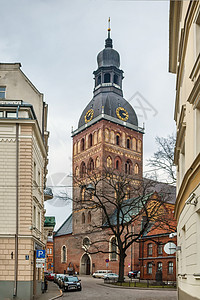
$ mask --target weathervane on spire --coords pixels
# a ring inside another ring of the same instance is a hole
[[[111,32],[110,23],[110,18],[109,16],[108,23],[108,38],[110,38],[110,30]]]

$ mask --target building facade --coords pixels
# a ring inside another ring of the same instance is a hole
[[[156,224],[152,224],[148,229],[143,235],[140,240],[140,253],[139,257],[140,265],[140,279],[168,282],[176,282],[176,252],[177,238],[175,233],[176,227],[176,221],[174,218],[174,208],[175,204],[168,203],[166,204],[167,208],[168,220],[166,227],[166,223]],[[175,200],[175,187],[166,185],[171,189],[171,200]]]
[[[43,101],[43,96],[30,81],[21,70],[21,65],[18,63],[11,64],[7,63],[0,63],[0,158],[1,162],[0,169],[0,250],[0,299],[11,299],[14,297],[22,299],[31,299],[41,291],[42,269],[36,269],[36,250],[44,249],[45,245],[44,224],[44,189],[46,181],[47,167],[48,138],[49,134],[47,130],[47,104]]]
[[[177,269],[178,291],[179,299],[200,299],[200,263],[199,259],[200,251],[200,241],[199,237],[200,231],[200,203],[199,199],[200,193],[200,116],[200,1],[170,1],[170,19],[169,28],[170,32],[169,55],[169,71],[176,74],[176,88],[175,111],[174,117],[176,122],[177,130],[177,134],[175,152],[175,163],[177,167],[177,197],[176,201],[175,214],[178,223],[177,228]]]

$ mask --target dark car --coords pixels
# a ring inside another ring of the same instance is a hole
[[[131,278],[136,278],[138,274],[139,271],[129,271],[128,273],[128,277]]]
[[[82,280],[79,280],[77,276],[65,276],[63,282],[63,291],[77,290],[80,291],[82,290],[82,287],[80,281]]]

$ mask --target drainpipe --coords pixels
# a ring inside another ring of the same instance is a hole
[[[19,194],[19,187],[18,189],[19,179],[18,177],[19,173],[19,125],[20,124],[16,123],[16,225],[15,244],[15,273],[14,284],[14,288],[13,297],[16,297],[17,295],[17,291],[18,273],[18,216],[19,212],[18,214]]]

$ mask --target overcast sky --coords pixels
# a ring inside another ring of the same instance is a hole
[[[94,81],[92,72],[97,69],[96,55],[104,48],[105,40],[107,36],[107,19],[111,17],[111,35],[115,49],[120,53],[121,61],[120,68],[124,71],[123,90],[125,99],[129,100],[139,116],[140,127],[145,121],[144,150],[144,167],[145,171],[145,159],[149,158],[156,149],[155,136],[166,136],[175,131],[175,124],[173,119],[175,90],[175,76],[168,73],[168,39],[169,1],[161,1],[71,0],[36,0],[32,1],[22,0],[0,0],[1,6],[0,55],[0,62],[21,62],[23,71],[37,88],[40,92],[44,93],[44,99],[49,104],[48,127],[50,132],[49,147],[49,176],[48,181],[50,185],[70,185],[67,175],[71,173],[72,142],[71,135],[71,128],[76,129],[82,111],[93,96]],[[46,205],[47,215],[56,215],[57,228],[70,213],[70,205],[63,205],[52,201]]]

